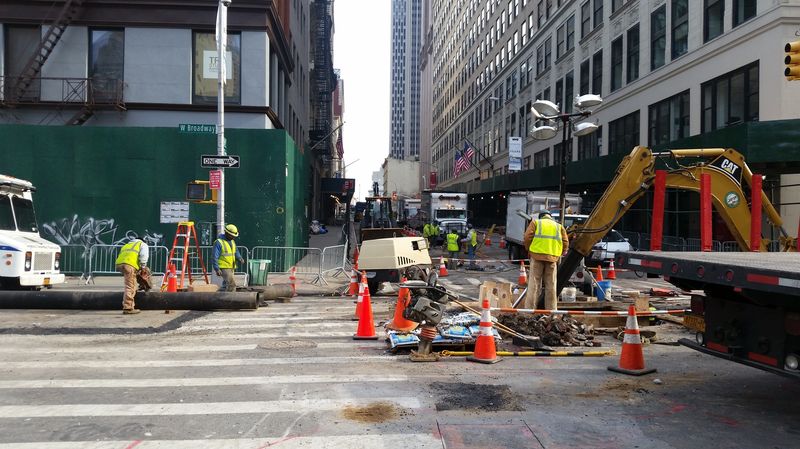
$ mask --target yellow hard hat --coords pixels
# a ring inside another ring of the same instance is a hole
[[[229,234],[234,237],[238,237],[239,234],[238,229],[235,225],[231,224],[227,224],[225,227],[225,233]]]

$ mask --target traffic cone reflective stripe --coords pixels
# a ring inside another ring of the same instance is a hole
[[[374,328],[373,315],[371,305],[371,300],[368,285],[366,285],[366,276],[364,273],[364,292],[362,296],[361,308],[359,314],[359,320],[356,334],[354,334],[353,339],[360,340],[374,340],[378,339]]]
[[[609,268],[607,272],[607,279],[610,280],[616,280],[616,276],[614,264],[613,259],[612,261],[611,259]]]
[[[638,376],[651,373],[656,372],[656,368],[645,368],[641,339],[637,321],[635,308],[632,304],[629,308],[623,340],[619,366],[608,366],[609,370],[625,374]]]
[[[169,266],[168,275],[167,292],[177,292],[177,283],[176,266],[170,262]]]
[[[359,293],[358,292],[359,288],[358,278],[356,274],[355,270],[351,270],[351,278],[350,282],[348,295],[350,296],[354,296]]]
[[[524,261],[520,260],[520,270],[518,280],[518,285],[523,286],[527,286],[528,282],[528,279]]]
[[[603,276],[601,268],[599,264],[595,269],[595,279],[597,282],[604,281]]]
[[[418,323],[408,320],[403,317],[403,312],[405,309],[410,298],[409,297],[410,293],[408,288],[404,287],[400,287],[398,294],[398,298],[393,319],[386,325],[386,328],[403,332],[408,332],[414,329],[418,326]],[[404,277],[401,282],[406,282],[406,278]]]
[[[495,340],[492,328],[492,324],[490,307],[488,299],[484,299],[482,303],[482,308],[480,326],[480,334],[476,341],[473,355],[468,357],[466,360],[481,363],[490,364],[500,361],[496,354]]]
[[[439,277],[444,277],[448,276],[448,271],[445,265],[443,257],[440,257]]]

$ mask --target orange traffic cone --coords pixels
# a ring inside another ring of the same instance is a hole
[[[522,286],[526,286],[528,285],[528,281],[527,272],[525,268],[525,264],[523,260],[521,260],[520,263],[520,268],[518,280],[518,285]]]
[[[595,270],[595,281],[599,282],[604,280],[603,277],[602,270],[600,266],[601,265],[598,265]]]
[[[504,237],[501,237],[500,241],[499,242],[499,248],[502,249],[506,249],[506,242]]]
[[[167,292],[177,292],[177,283],[176,266],[173,264],[169,264],[169,268],[167,276],[168,276]]]
[[[443,257],[440,257],[439,277],[444,277],[448,276],[448,271],[444,262],[444,261]]]
[[[358,269],[358,261],[360,253],[359,250],[358,245],[356,245],[354,249],[353,256],[354,262],[354,266],[357,271]]]
[[[292,290],[292,297],[297,296],[296,285],[296,267],[292,266],[290,270],[289,278]]]
[[[354,296],[358,294],[359,288],[358,278],[354,269],[351,269],[351,278],[349,288],[348,296]]]
[[[489,247],[491,246],[491,240],[489,236],[487,235],[486,237],[485,235],[484,246]]]
[[[377,340],[378,338],[375,331],[372,311],[370,294],[368,286],[364,284],[364,292],[362,296],[361,308],[359,317],[359,321],[356,334],[353,335],[353,339],[358,340]],[[364,281],[366,282],[366,275],[364,275]]]
[[[466,357],[468,361],[490,364],[500,361],[496,354],[495,340],[493,334],[490,308],[488,299],[483,299],[480,326],[480,334],[476,341],[473,355]]]
[[[609,280],[616,280],[616,276],[614,264],[613,260],[611,260],[609,268],[607,272],[607,276],[605,277]]]
[[[418,323],[408,320],[403,317],[403,312],[408,304],[410,293],[408,287],[400,287],[397,302],[393,319],[385,326],[389,329],[405,332],[409,332],[417,327]],[[403,277],[401,282],[405,283],[407,279]]]
[[[630,305],[628,311],[628,315],[625,329],[619,366],[608,366],[609,370],[625,374],[638,376],[651,373],[656,372],[655,368],[646,369],[643,355],[642,344],[634,305]]]

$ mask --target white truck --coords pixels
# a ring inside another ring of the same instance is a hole
[[[468,197],[466,193],[456,192],[429,192],[427,191],[423,193],[423,202],[422,207],[428,216],[428,222],[438,221],[441,236],[443,237],[449,229],[454,229],[457,233],[466,234],[466,227],[468,216]]]
[[[60,266],[61,250],[59,246],[41,237],[39,233],[33,205],[32,193],[35,189],[31,182],[5,175],[0,175],[0,289],[41,288],[64,282],[65,276],[59,272]]]
[[[527,251],[523,246],[524,233],[529,221],[518,212],[537,218],[539,211],[546,210],[557,214],[560,207],[560,199],[559,192],[547,191],[521,191],[519,192],[510,192],[508,196],[506,230],[505,238],[509,253],[509,258],[515,260],[527,257]],[[567,205],[567,227],[571,226],[570,215],[580,214],[582,200],[579,195],[566,193]]]

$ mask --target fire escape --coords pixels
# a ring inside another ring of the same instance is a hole
[[[332,94],[336,86],[336,76],[333,70],[331,42],[332,38],[332,0],[315,0],[314,5],[314,14],[316,19],[312,37],[312,46],[314,50],[312,88],[312,105],[313,123],[309,135],[313,145],[328,162],[332,150],[331,135],[333,117],[332,106],[333,99]]]
[[[5,107],[16,107],[22,105],[54,105],[59,111],[67,106],[80,105],[79,110],[64,124],[69,125],[81,125],[91,118],[98,106],[112,106],[120,111],[125,109],[122,99],[122,80],[86,78],[53,78],[40,76],[42,68],[61,39],[66,29],[79,14],[85,0],[65,0],[63,6],[34,51],[24,68],[18,76],[8,76],[0,77],[0,85],[4,94],[1,105]],[[61,84],[61,101],[42,101],[40,97],[42,84],[52,88]],[[37,87],[34,93],[31,87]]]

